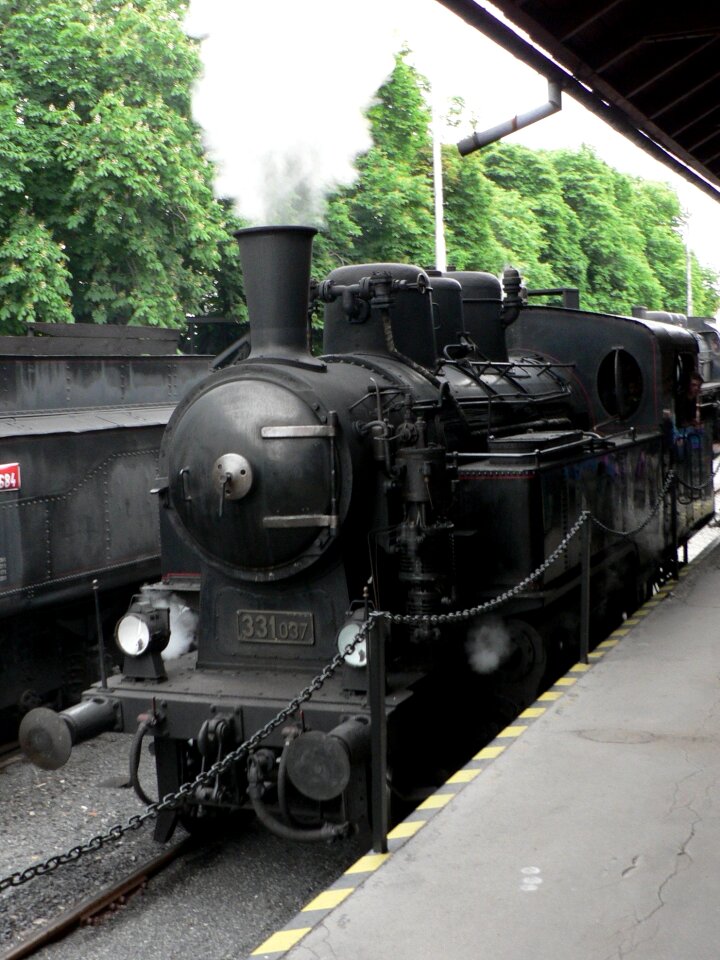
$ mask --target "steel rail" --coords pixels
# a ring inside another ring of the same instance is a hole
[[[79,926],[92,923],[94,918],[117,905],[123,905],[128,897],[147,886],[148,881],[193,847],[193,837],[186,837],[178,843],[147,861],[126,878],[107,887],[60,914],[41,930],[0,954],[0,960],[21,960],[32,955],[43,947],[61,939]]]
[[[0,745],[0,769],[9,765],[22,759],[22,754],[20,750],[18,741],[12,740]]]

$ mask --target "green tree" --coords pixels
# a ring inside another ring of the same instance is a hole
[[[578,151],[561,150],[552,152],[551,157],[561,181],[565,200],[574,211],[582,228],[580,243],[588,262],[587,289],[582,291],[584,306],[595,309],[629,313],[633,305],[659,302],[663,291],[646,258],[644,238],[636,217],[631,214],[631,191],[628,179],[607,165],[587,146]]]
[[[394,70],[378,91],[376,99],[367,112],[373,145],[355,161],[359,176],[352,186],[337,191],[330,199],[328,209],[329,226],[337,233],[319,244],[316,264],[331,267],[344,260],[369,262],[400,261],[428,264],[434,260],[433,198],[429,126],[430,116],[425,99],[426,82],[406,60],[409,51],[405,49],[396,55]]]
[[[493,230],[492,211],[501,200],[502,191],[485,175],[478,154],[463,159],[454,147],[445,147],[442,152],[444,193],[445,197],[444,210],[448,261],[460,270],[481,270],[499,273],[506,263],[508,251],[498,240]]]
[[[449,261],[461,269],[485,269],[497,274],[508,264],[520,268],[529,287],[578,286],[583,307],[627,314],[636,303],[656,309],[684,310],[685,269],[679,200],[670,188],[623,175],[602,161],[592,149],[537,151],[504,141],[463,159],[452,146],[443,149],[446,235]],[[410,261],[424,265],[434,262],[430,115],[425,99],[427,83],[407,62],[407,49],[397,54],[395,68],[367,113],[373,142],[371,148],[357,159],[358,178],[354,184],[336,191],[328,203],[327,228],[316,244],[315,272],[321,274],[344,262]],[[696,313],[713,314],[719,305],[718,276],[693,260],[693,289]],[[452,116],[463,114],[463,101],[453,101]]]
[[[720,275],[711,268],[701,265],[694,253],[691,257],[691,268],[693,303],[693,314],[696,316],[715,317],[720,309]]]
[[[578,216],[563,196],[563,186],[548,151],[541,150],[535,151],[521,145],[509,143],[498,143],[481,152],[481,161],[487,177],[504,190],[512,190],[524,197],[532,214],[531,229],[533,221],[539,229],[536,240],[536,260],[542,267],[539,273],[550,278],[549,285],[586,287],[588,262],[581,243],[582,229]],[[547,280],[529,278],[535,286],[548,285]]]
[[[25,323],[39,318],[49,322],[72,322],[73,318],[69,307],[70,291],[67,275],[67,259],[60,244],[53,239],[46,227],[23,207],[10,216],[2,219],[2,237],[0,241],[0,331],[10,334],[23,332]]]
[[[190,113],[191,88],[201,69],[196,44],[181,30],[187,0],[0,0],[0,81],[3,85],[0,132],[10,134],[0,151],[0,288],[3,292],[3,319],[69,320],[68,289],[76,321],[182,324],[186,312],[197,312],[218,285],[231,223],[227,210],[212,197],[212,167],[204,155],[199,130]],[[44,261],[48,276],[43,296],[28,281],[24,287],[9,279],[29,266],[41,270]],[[30,245],[34,252],[23,261],[17,254]],[[19,245],[20,231],[26,230],[26,244]]]

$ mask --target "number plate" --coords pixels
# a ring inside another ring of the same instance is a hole
[[[20,490],[21,486],[20,471],[20,466],[18,462],[14,463],[0,464],[0,490]]]
[[[245,642],[274,644],[285,643],[314,645],[314,630],[313,617],[311,613],[288,611],[251,610],[238,610],[238,631],[239,639]]]

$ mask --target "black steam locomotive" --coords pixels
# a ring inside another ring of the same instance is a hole
[[[170,415],[184,390],[209,372],[209,358],[177,356],[178,331],[138,327],[44,324],[28,324],[28,335],[0,337],[0,624],[0,730],[3,740],[15,737],[20,716],[42,702],[63,706],[77,701],[83,691],[98,675],[93,579],[97,582],[107,629],[112,628],[139,584],[160,572],[157,512],[148,491],[156,472],[160,441]]]
[[[338,653],[353,647],[343,666],[244,759],[185,796],[184,816],[199,823],[208,814],[254,806],[271,828],[298,839],[328,835],[322,825],[357,823],[367,815],[367,755],[371,732],[365,640],[359,626],[373,610],[396,615],[376,620],[385,655],[388,783],[394,796],[405,797],[422,771],[430,782],[456,746],[478,738],[488,699],[512,713],[534,699],[551,663],[577,655],[580,620],[581,543],[576,522],[584,509],[592,513],[590,597],[594,635],[598,640],[638,606],[677,559],[677,547],[713,515],[711,406],[687,394],[699,351],[696,339],[680,326],[553,307],[524,308],[520,276],[507,270],[503,280],[478,272],[437,273],[392,263],[339,267],[323,282],[310,282],[312,228],[254,228],[238,233],[251,325],[251,356],[200,381],[179,404],[165,431],[157,484],[163,545],[163,579],[142,591],[116,629],[124,671],[62,715],[36,710],[23,722],[24,749],[38,764],[54,768],[67,760],[74,742],[108,728],[133,733],[134,768],[144,736],[152,736],[160,797],[191,780],[264,726]],[[167,595],[180,597],[197,648],[171,661],[161,657],[170,632]],[[309,353],[308,289],[312,304],[324,306],[324,354]],[[504,602],[485,618],[471,611],[504,593]],[[156,835],[168,835],[175,812],[161,816]],[[678,477],[681,493],[671,499],[668,477]]]

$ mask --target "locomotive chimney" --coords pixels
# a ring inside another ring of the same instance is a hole
[[[312,245],[316,228],[301,226],[269,226],[237,230],[235,234],[239,244],[245,292],[250,322],[251,358],[286,358],[315,363],[309,351],[309,330],[308,311]]]

